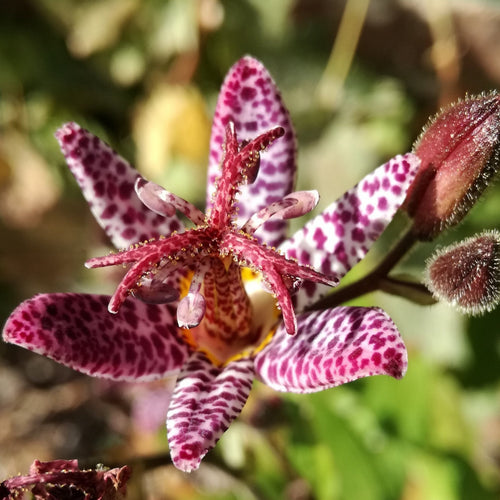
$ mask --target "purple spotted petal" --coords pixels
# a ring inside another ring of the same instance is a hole
[[[3,332],[4,340],[21,346],[89,375],[128,381],[146,381],[177,373],[187,357],[187,348],[178,337],[172,309],[166,306],[149,305],[133,299],[126,300],[118,314],[112,316],[107,309],[110,296],[83,294],[48,294],[35,296],[19,305],[9,318]]]
[[[248,397],[254,376],[253,363],[251,359],[244,358],[233,361],[222,368],[218,368],[211,364],[201,352],[195,352],[186,364],[178,380],[171,402],[167,418],[167,431],[171,457],[175,466],[181,470],[188,472],[198,468],[201,460],[210,449],[214,447],[220,437],[239,414]]]
[[[255,358],[255,369],[258,376],[269,386],[279,391],[303,393],[319,391],[343,384],[366,376],[384,374],[399,378],[403,377],[407,367],[407,352],[396,326],[384,311],[377,308],[340,307],[301,315],[298,318],[299,335],[289,336],[281,325],[274,338]]]
[[[69,167],[76,179],[97,221],[106,232],[115,247],[126,248],[132,244],[162,235],[167,235],[174,231],[183,229],[180,222],[176,216],[166,218],[152,212],[138,198],[134,189],[135,180],[140,177],[137,171],[101,140],[75,123],[66,123],[55,134]]]
[[[284,242],[279,249],[287,256],[298,259],[299,263],[311,266],[327,275],[343,276],[364,257],[374,242],[381,234],[405,199],[406,192],[420,164],[420,160],[413,154],[409,153],[403,156],[397,156],[368,175],[358,184],[333,203],[321,214],[309,222],[291,238]],[[328,292],[328,288],[315,283],[308,283],[295,294],[296,310],[302,310]]]
[[[292,191],[295,182],[296,160],[296,144],[294,130],[287,110],[284,106],[277,87],[266,69],[259,61],[247,56],[238,61],[230,70],[222,86],[215,112],[211,136],[207,191],[207,208],[212,206],[216,178],[220,175],[220,167],[223,151],[222,147],[224,140],[226,124],[233,121],[239,141],[250,140],[276,126],[285,128],[285,135],[274,143],[261,155],[260,168],[256,181],[252,184],[240,187],[238,222],[242,226],[251,215],[274,202],[279,200]],[[270,221],[257,231],[256,236],[262,241],[272,246],[277,246],[285,238],[286,223],[282,221]]]

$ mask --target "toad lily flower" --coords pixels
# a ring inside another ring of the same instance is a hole
[[[255,376],[276,390],[303,393],[322,390],[369,375],[386,374],[399,378],[406,372],[406,349],[392,320],[379,308],[344,307],[304,313],[362,257],[390,221],[403,200],[420,162],[413,153],[396,157],[374,171],[291,238],[286,239],[286,220],[310,212],[319,200],[316,192],[292,192],[295,174],[295,138],[291,122],[273,81],[261,63],[247,56],[235,64],[224,81],[214,117],[209,164],[206,215],[184,200],[145,180],[103,142],[75,124],[65,124],[56,134],[69,166],[90,205],[91,210],[116,247],[129,249],[108,256],[89,259],[88,268],[121,264],[129,268],[112,297],[87,294],[40,294],[18,306],[5,325],[4,338],[90,375],[129,381],[144,381],[172,375],[178,376],[167,416],[167,431],[173,463],[183,471],[195,470],[245,404]],[[176,215],[179,210],[195,225],[186,230]]]

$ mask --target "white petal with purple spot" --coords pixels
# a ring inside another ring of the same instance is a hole
[[[364,377],[381,374],[401,378],[407,370],[407,352],[396,326],[385,312],[379,308],[339,307],[328,310],[303,314],[297,318],[299,334],[295,336],[288,335],[281,324],[270,343],[255,357],[255,369],[258,376],[269,386],[278,391],[303,393],[314,392],[330,388]]]
[[[168,306],[149,305],[133,299],[126,300],[117,315],[110,314],[107,309],[110,296],[99,295],[62,293],[35,296],[19,305],[9,318],[4,328],[3,335],[4,340],[26,348],[89,375],[127,381],[147,381],[174,374],[181,368],[187,356],[188,348],[179,337],[172,309]]]
[[[265,67],[258,61],[250,57],[244,57],[230,69],[222,86],[216,108],[211,135],[207,191],[207,208],[211,207],[216,178],[220,175],[220,165],[222,160],[225,129],[229,122],[233,122],[239,141],[249,140],[276,126],[282,126],[285,130],[285,135],[261,154],[259,173],[255,183],[240,187],[238,222],[241,226],[251,215],[274,202],[280,200],[294,189],[296,165],[296,143],[294,130],[290,118],[275,84]],[[286,224],[280,220],[267,222],[255,233],[258,238],[271,246],[277,246],[285,238]]]
[[[167,431],[171,457],[175,466],[181,470],[188,472],[198,468],[201,460],[209,450],[213,448],[220,437],[239,414],[248,397],[254,376],[253,361],[247,358],[238,359],[221,368],[215,367],[201,352],[195,352],[189,359],[178,379],[167,417]]]
[[[413,179],[421,161],[412,153],[397,156],[367,175],[362,181],[329,206],[319,215],[309,222],[291,238],[287,240],[279,248],[287,257],[296,258],[302,264],[311,266],[324,274],[342,276],[364,257],[372,245],[391,221],[404,200],[407,190]],[[296,308],[299,312],[316,301],[330,289],[316,283],[308,283],[295,294]]]
[[[154,213],[141,202],[135,193],[134,184],[141,175],[111,148],[97,137],[75,123],[66,123],[55,133],[69,168],[75,177],[98,223],[105,231],[116,248],[125,248],[135,243],[182,230],[183,226],[176,216],[166,218]]]

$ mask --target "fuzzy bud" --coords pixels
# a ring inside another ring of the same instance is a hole
[[[494,309],[500,301],[500,233],[496,231],[486,231],[482,233],[440,250],[427,262],[426,275],[426,283],[429,289],[437,299],[450,303],[463,313],[474,315],[481,314]]]
[[[500,99],[496,91],[491,93],[467,98],[443,110],[430,120],[414,147],[414,153],[423,161],[414,181],[410,187],[404,207],[413,220],[413,231],[420,240],[430,240],[445,229],[459,222],[475,203],[497,170],[499,161],[500,115]]]

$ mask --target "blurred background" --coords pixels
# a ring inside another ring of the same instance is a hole
[[[0,10],[0,324],[19,302],[39,292],[74,291],[110,292],[115,278],[108,272],[84,270],[84,259],[107,252],[108,242],[93,219],[59,151],[53,133],[64,121],[76,121],[107,141],[147,177],[203,207],[210,124],[219,88],[227,69],[246,53],[262,60],[278,84],[295,123],[299,144],[299,188],[319,188],[324,207],[389,157],[409,150],[430,115],[459,97],[500,87],[500,2],[481,0],[279,0],[129,0],[2,0]],[[409,370],[402,382],[378,376],[310,396],[279,395],[257,382],[246,408],[197,472],[186,476],[170,466],[164,425],[170,380],[148,385],[113,384],[86,377],[16,347],[0,344],[0,480],[26,470],[34,459],[79,458],[83,466],[128,464],[134,467],[129,499],[233,499],[444,500],[500,498],[500,311],[470,320],[444,305],[422,307],[378,293],[359,299],[358,304],[383,306],[399,326],[409,350]],[[435,247],[500,225],[500,188],[493,186],[459,227],[432,244],[420,245],[398,270],[420,277],[425,260]],[[405,222],[398,218],[363,263],[351,272],[351,280],[375,263]]]

